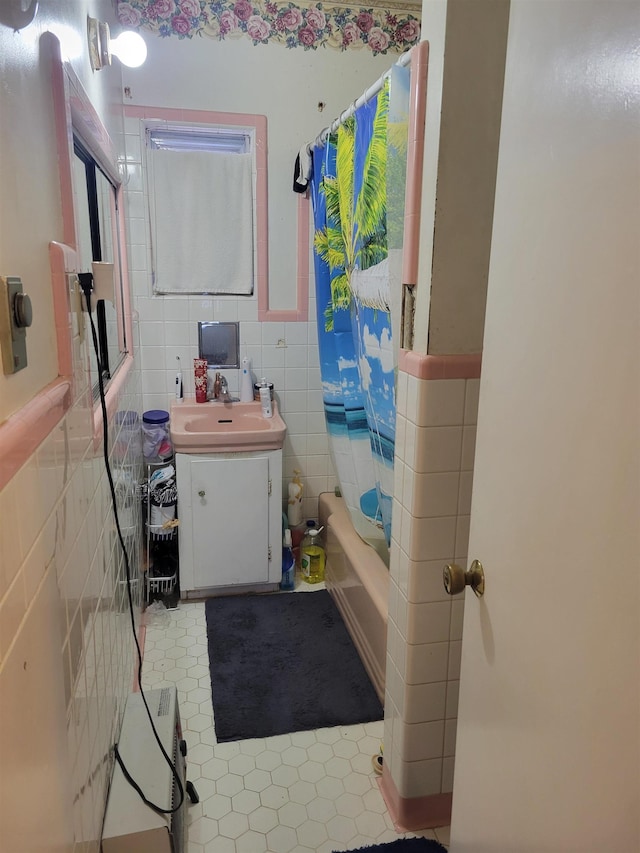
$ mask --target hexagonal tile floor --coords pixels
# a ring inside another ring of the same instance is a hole
[[[188,746],[188,777],[199,791],[200,803],[188,807],[188,853],[333,853],[397,839],[371,767],[371,756],[379,750],[384,722],[315,730],[217,745],[214,727],[203,602],[181,602],[179,609],[164,614],[146,629],[142,685],[152,688],[176,684],[184,733]],[[417,834],[449,844],[449,827]]]

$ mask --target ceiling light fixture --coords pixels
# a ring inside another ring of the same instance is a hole
[[[138,33],[131,31],[124,31],[115,39],[111,39],[109,25],[94,18],[88,17],[88,40],[90,60],[92,69],[96,71],[111,63],[112,56],[117,56],[121,63],[129,67],[138,67],[144,63],[147,55],[147,48],[145,42]]]

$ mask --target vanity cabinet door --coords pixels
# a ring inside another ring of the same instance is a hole
[[[178,486],[181,511],[181,575],[183,591],[233,585],[267,583],[269,578],[269,455],[240,456],[236,455],[191,456],[178,454]]]

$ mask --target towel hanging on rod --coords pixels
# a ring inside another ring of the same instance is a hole
[[[308,190],[308,185],[312,172],[312,162],[310,146],[305,144],[300,150],[296,158],[294,167],[293,190],[298,193],[304,193]]]

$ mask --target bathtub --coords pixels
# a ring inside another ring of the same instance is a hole
[[[389,572],[382,556],[370,545],[363,541],[353,528],[348,510],[343,500],[331,493],[322,493],[319,498],[318,512],[320,523],[325,529],[326,559],[325,577],[326,585],[342,616],[380,700],[384,704],[385,672],[389,583]]]

